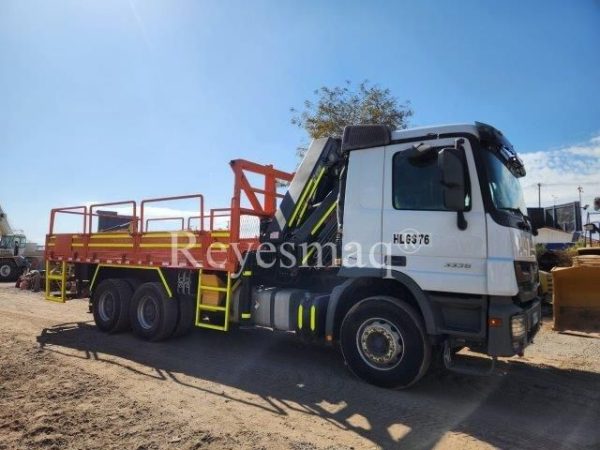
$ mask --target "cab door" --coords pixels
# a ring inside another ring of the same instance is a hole
[[[435,151],[419,152],[416,148],[421,142],[406,143],[386,146],[385,155],[382,218],[382,241],[386,246],[384,262],[387,271],[400,271],[411,277],[423,290],[461,293],[486,294],[486,260],[487,252],[485,215],[471,147],[468,141],[463,139],[462,148],[464,153],[466,189],[465,202],[467,210],[463,213],[468,226],[462,231],[457,225],[457,212],[448,210],[444,207],[441,174],[437,160],[438,151],[445,147],[455,147],[455,138],[425,141],[428,146],[433,147]]]
[[[382,252],[382,215],[386,152],[385,147],[366,148],[350,152],[347,171],[343,211],[344,211],[342,259],[344,268],[372,268],[381,269],[385,255]]]

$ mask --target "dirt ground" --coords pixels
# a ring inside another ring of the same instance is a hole
[[[407,392],[379,389],[352,378],[338,352],[332,349],[302,344],[289,335],[253,330],[238,330],[226,334],[196,329],[191,336],[162,343],[146,343],[129,334],[107,335],[94,328],[85,300],[74,300],[65,305],[43,301],[41,294],[19,291],[7,284],[0,286],[0,449],[99,448],[103,449],[222,448],[289,448],[293,449],[340,448],[528,448],[600,449],[600,339],[553,333],[547,323],[525,357],[503,360],[494,376],[480,377],[435,371]]]

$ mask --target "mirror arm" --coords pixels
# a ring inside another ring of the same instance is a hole
[[[464,215],[464,211],[457,211],[457,226],[460,230],[464,230],[463,231],[467,229],[468,223]]]

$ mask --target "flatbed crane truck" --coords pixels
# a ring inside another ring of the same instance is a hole
[[[244,160],[233,160],[234,188],[230,206],[204,211],[204,196],[196,195],[52,209],[46,244],[46,299],[63,303],[71,296],[87,296],[98,329],[110,333],[129,330],[144,340],[157,341],[186,334],[193,326],[226,332],[233,326],[262,327],[296,334],[302,339],[339,346],[349,369],[358,377],[382,387],[405,388],[420,380],[436,354],[448,369],[466,371],[455,351],[464,348],[489,356],[492,367],[496,358],[523,354],[539,328],[541,315],[538,271],[532,241],[532,224],[526,215],[519,178],[525,175],[525,168],[508,140],[495,127],[477,123],[393,131],[382,125],[347,126],[342,138],[314,139],[295,174]],[[198,216],[183,217],[178,231],[148,231],[148,205],[178,198],[198,200]],[[94,232],[92,224],[100,208],[128,205],[133,211],[128,225],[118,231]],[[54,232],[56,216],[73,213],[81,218],[81,229],[74,233]],[[280,185],[288,185],[285,193],[280,192]]]

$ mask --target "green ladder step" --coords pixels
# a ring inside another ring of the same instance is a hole
[[[228,327],[226,326],[217,325],[205,323],[200,323],[202,324],[196,324],[197,327],[210,329],[222,331],[228,331]]]
[[[200,304],[196,306],[199,310],[216,311],[226,311],[227,309],[226,307],[220,306],[207,305],[203,304]]]
[[[48,278],[46,279],[51,280],[62,281],[63,277],[62,275],[50,275],[46,277]]]
[[[201,290],[203,290],[215,292],[226,292],[229,290],[226,288],[210,286],[200,286]]]

